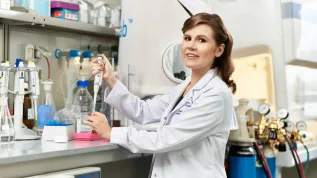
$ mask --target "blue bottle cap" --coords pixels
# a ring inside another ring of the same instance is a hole
[[[79,88],[80,87],[88,87],[88,80],[79,80],[77,84]]]
[[[304,139],[308,136],[305,134],[302,135]]]
[[[22,62],[23,62],[23,60],[19,58],[17,58],[16,61],[15,65],[17,69],[18,66],[19,68],[19,63]]]

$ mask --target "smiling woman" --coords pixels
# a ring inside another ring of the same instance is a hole
[[[192,16],[186,20],[183,27],[184,37],[181,46],[177,45],[173,47],[182,56],[185,66],[191,69],[191,76],[174,88],[168,93],[144,100],[130,93],[128,89],[115,77],[111,69],[111,65],[105,56],[105,66],[100,65],[96,59],[92,60],[93,76],[103,69],[104,73],[103,79],[107,82],[109,88],[106,92],[105,102],[117,109],[124,116],[140,124],[159,123],[160,127],[154,132],[143,130],[138,130],[133,127],[117,127],[111,128],[104,115],[99,113],[93,113],[85,123],[93,127],[98,134],[106,139],[110,139],[111,143],[118,144],[135,153],[156,153],[152,166],[151,177],[159,177],[163,178],[174,177],[190,178],[198,175],[203,178],[225,178],[224,160],[226,144],[231,130],[237,129],[237,123],[233,105],[232,93],[235,89],[234,81],[228,80],[234,70],[231,61],[232,38],[225,28],[219,16],[203,13]],[[232,86],[232,91],[228,88]]]
[[[231,53],[233,44],[233,40],[230,33],[225,27],[220,17],[216,14],[200,13],[185,21],[183,28],[184,37],[182,45],[182,58],[184,62],[187,67],[192,69],[193,75],[196,71],[196,73],[205,73],[212,68],[216,68],[222,79],[231,89],[233,93],[236,91],[236,85],[234,81],[229,79],[234,71],[234,67],[231,58]]]

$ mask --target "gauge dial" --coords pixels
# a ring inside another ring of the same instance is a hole
[[[280,128],[284,128],[285,126],[285,120],[284,122],[283,120],[279,122],[279,126]]]
[[[262,104],[258,107],[260,108],[258,109],[260,114],[265,115],[267,115],[270,111],[270,106],[267,104]]]
[[[300,131],[306,130],[307,126],[307,124],[303,121],[298,121],[296,124],[296,128]]]
[[[287,121],[285,125],[285,130],[289,132],[293,132],[295,128],[293,123],[291,121]]]
[[[286,111],[288,110],[284,108],[280,108],[277,112],[277,117],[281,119],[286,119],[289,115],[288,111]]]

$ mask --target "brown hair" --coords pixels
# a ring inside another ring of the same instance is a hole
[[[222,20],[217,14],[199,13],[198,13],[185,21],[182,30],[184,34],[187,30],[188,30],[196,26],[201,24],[205,24],[211,27],[214,33],[213,36],[216,43],[219,47],[222,44],[226,45],[225,46],[224,51],[220,57],[216,57],[212,66],[212,67],[216,67],[219,75],[220,75],[222,79],[232,91],[232,93],[236,93],[236,83],[232,80],[230,78],[234,70],[234,67],[231,59],[231,55],[233,44],[233,40],[231,35],[226,28]]]

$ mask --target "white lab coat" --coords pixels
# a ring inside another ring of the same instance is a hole
[[[152,178],[225,178],[226,176],[224,165],[225,150],[230,130],[237,128],[236,119],[233,104],[232,94],[230,90],[217,74],[215,69],[210,69],[203,77],[184,97],[176,107],[172,109],[179,98],[183,93],[189,82],[188,80],[174,88],[169,94],[154,97],[153,99],[143,101],[131,94],[119,80],[111,91],[106,97],[105,101],[127,117],[138,123],[143,124],[156,122],[160,122],[161,125],[156,132],[150,132],[143,130],[138,130],[132,127],[126,127],[112,128],[110,142],[121,145],[135,153],[155,153],[155,161],[153,167],[152,174]]]

